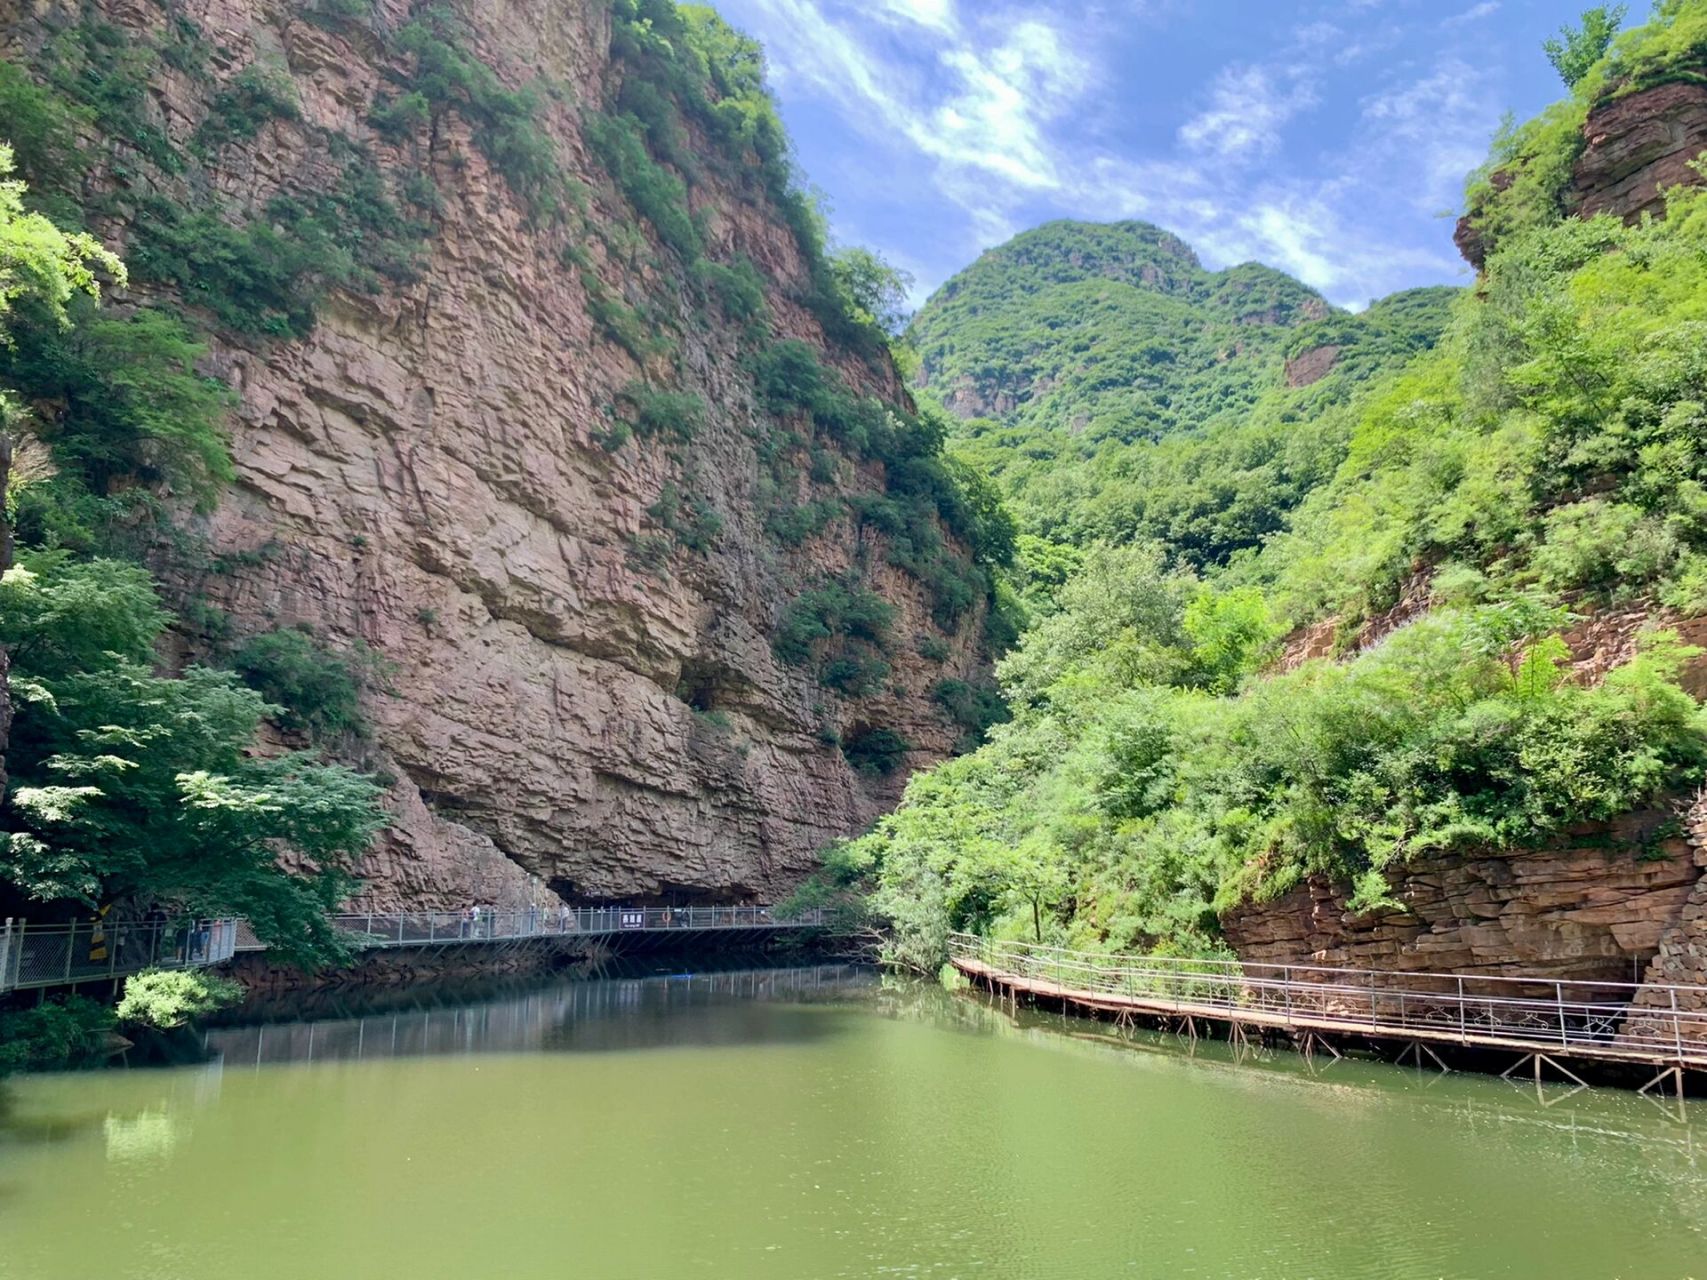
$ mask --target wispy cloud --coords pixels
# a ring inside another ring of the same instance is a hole
[[[1230,66],[1220,73],[1210,93],[1210,106],[1186,122],[1178,131],[1180,141],[1191,151],[1212,153],[1228,160],[1277,151],[1282,128],[1296,115],[1317,101],[1305,67],[1296,66],[1283,70],[1261,66]]]
[[[1498,118],[1498,103],[1486,76],[1457,57],[1445,54],[1421,77],[1363,100],[1360,125],[1362,150],[1381,168],[1407,166],[1410,177],[1406,188],[1414,208],[1431,212],[1457,200],[1465,175],[1484,157],[1492,125]]]
[[[883,0],[877,7],[878,15],[903,19],[919,25],[951,33],[958,27],[958,17],[954,0]]]
[[[866,131],[905,137],[918,151],[952,169],[980,170],[1021,188],[1047,188],[1056,184],[1054,150],[1045,135],[1045,126],[1061,114],[1088,85],[1093,68],[1071,48],[1062,31],[1039,18],[1000,24],[1000,36],[991,40],[963,29],[951,0],[886,0],[885,11],[922,24],[931,62],[887,57],[859,33],[859,25],[818,0],[758,0],[758,7],[776,21],[768,42],[779,81],[798,79],[847,104],[849,121]]]
[[[1296,275],[1337,301],[1355,305],[1405,279],[1451,275],[1456,261],[1443,232],[1431,245],[1394,229],[1455,199],[1463,174],[1479,160],[1499,111],[1489,79],[1447,53],[1416,49],[1417,17],[1401,4],[1372,15],[1380,0],[1343,0],[1331,17],[1293,24],[1262,58],[1221,66],[1195,89],[1149,103],[1139,121],[1122,114],[1121,101],[1154,33],[1201,12],[1170,0],[1078,0],[1007,7],[999,0],[726,0],[767,45],[775,80],[786,101],[813,101],[865,139],[857,168],[866,183],[889,174],[917,189],[915,204],[929,211],[940,253],[909,255],[922,290],[987,247],[1047,217],[1146,218],[1194,242],[1213,265],[1258,258]],[[1403,59],[1379,90],[1347,93],[1348,84],[1368,85],[1368,63],[1377,52]],[[1452,18],[1462,26],[1495,11],[1491,0]],[[1334,129],[1321,128],[1331,99]]]
[[[1468,9],[1443,19],[1440,26],[1447,29],[1463,26],[1489,18],[1499,11],[1500,5],[1497,0],[1485,0]]]

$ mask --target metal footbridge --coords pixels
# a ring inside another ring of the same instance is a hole
[[[786,915],[769,906],[702,906],[667,908],[629,906],[494,908],[473,906],[451,911],[345,913],[332,917],[332,923],[354,950],[523,945],[577,940],[610,942],[623,938],[674,935],[686,943],[711,935],[745,934],[756,939],[785,932],[822,930],[828,920],[821,909]],[[8,918],[0,927],[0,991],[35,990],[111,980],[147,969],[200,968],[224,964],[239,954],[267,949],[245,919],[228,918],[175,922],[154,921],[35,924]]]
[[[1640,983],[1584,982],[1546,978],[1391,972],[1094,953],[956,934],[950,937],[950,961],[962,975],[1007,999],[1076,1009],[1091,1015],[1171,1027],[1186,1035],[1221,1028],[1238,1045],[1266,1036],[1289,1039],[1304,1052],[1338,1055],[1348,1039],[1399,1050],[1399,1056],[1446,1069],[1444,1054],[1469,1049],[1519,1055],[1503,1075],[1532,1074],[1539,1085],[1544,1068],[1580,1086],[1585,1081],[1567,1064],[1632,1067],[1652,1077],[1643,1091],[1671,1086],[1681,1095],[1685,1071],[1707,1071],[1707,987]]]

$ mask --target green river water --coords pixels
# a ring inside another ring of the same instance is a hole
[[[1542,1107],[1533,1091],[1481,1076],[1440,1077],[1354,1060],[1323,1067],[1286,1054],[1236,1064],[1223,1045],[1188,1052],[1170,1036],[1117,1037],[1107,1027],[1043,1016],[1006,1017],[975,996],[883,981],[860,969],[821,968],[571,982],[446,1007],[213,1031],[198,1065],[19,1078],[0,1085],[0,1276],[8,1280],[451,1280],[887,1277],[1707,1277],[1707,1110],[1675,1119],[1634,1095],[1600,1089]]]

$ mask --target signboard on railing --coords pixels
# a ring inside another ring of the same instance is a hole
[[[619,922],[620,927],[624,929],[641,929],[645,927],[645,910],[625,910],[620,913]]]

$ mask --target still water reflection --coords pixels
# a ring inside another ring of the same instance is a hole
[[[1314,1069],[1289,1054],[1235,1064],[1218,1045],[1188,1055],[1171,1037],[1118,1038],[1089,1023],[1003,1015],[979,1001],[837,965],[810,968],[568,982],[459,1004],[212,1031],[196,1066],[15,1079],[0,1093],[0,1276],[7,1280],[102,1278],[619,1277],[1707,1277],[1707,1176],[1690,1113],[1678,1120],[1626,1093],[1536,1096],[1486,1077],[1443,1077],[1352,1061]]]

